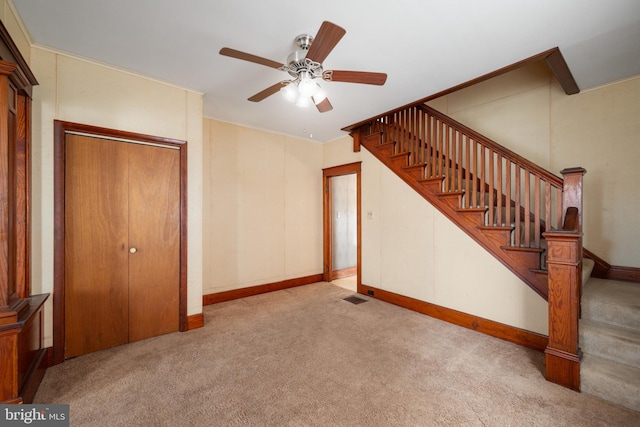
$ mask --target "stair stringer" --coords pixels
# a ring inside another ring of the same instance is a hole
[[[510,238],[509,233],[505,232],[504,227],[495,227],[485,226],[483,219],[486,209],[461,209],[458,202],[451,200],[460,194],[439,193],[437,182],[432,178],[426,180],[421,178],[412,169],[406,170],[410,153],[403,153],[393,154],[393,143],[387,142],[380,144],[382,134],[378,133],[362,138],[361,144],[373,155],[433,206],[503,264],[508,269],[523,281],[541,297],[547,300],[548,290],[547,274],[542,273],[539,259],[540,249],[530,248],[509,248]]]

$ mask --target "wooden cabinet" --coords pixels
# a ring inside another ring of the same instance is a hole
[[[43,305],[48,295],[32,296],[29,276],[30,268],[30,156],[31,90],[38,83],[4,27],[0,22],[0,403],[18,403],[31,401],[47,366],[46,351],[43,347]]]

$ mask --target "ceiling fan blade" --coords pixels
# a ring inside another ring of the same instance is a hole
[[[344,35],[347,33],[345,29],[325,20],[322,24],[307,53],[306,58],[318,63],[322,63]]]
[[[279,91],[283,86],[283,82],[279,82],[275,84],[252,96],[252,97],[248,98],[249,101],[255,102],[259,102],[272,95]]]
[[[284,64],[254,55],[233,49],[224,47],[218,52],[222,55],[255,63],[278,69],[284,66]]]
[[[330,81],[354,83],[377,85],[384,85],[386,81],[387,77],[386,73],[379,73],[355,71],[335,70],[328,70],[323,72],[323,79],[326,81]]]
[[[320,113],[326,112],[332,110],[333,108],[331,104],[328,99],[329,98],[325,98],[324,100],[317,104],[316,105],[317,108]]]

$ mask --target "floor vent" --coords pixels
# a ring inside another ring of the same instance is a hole
[[[344,300],[354,304],[358,304],[366,302],[368,300],[360,298],[354,295],[353,295],[345,298],[344,299]]]

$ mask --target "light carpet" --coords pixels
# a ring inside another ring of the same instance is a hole
[[[34,403],[70,403],[72,426],[486,426],[640,426],[640,414],[591,396],[577,393],[545,381],[543,354],[373,299],[357,305],[342,300],[354,293],[324,282],[204,307],[205,327],[185,333],[174,333],[78,357],[48,369]]]

